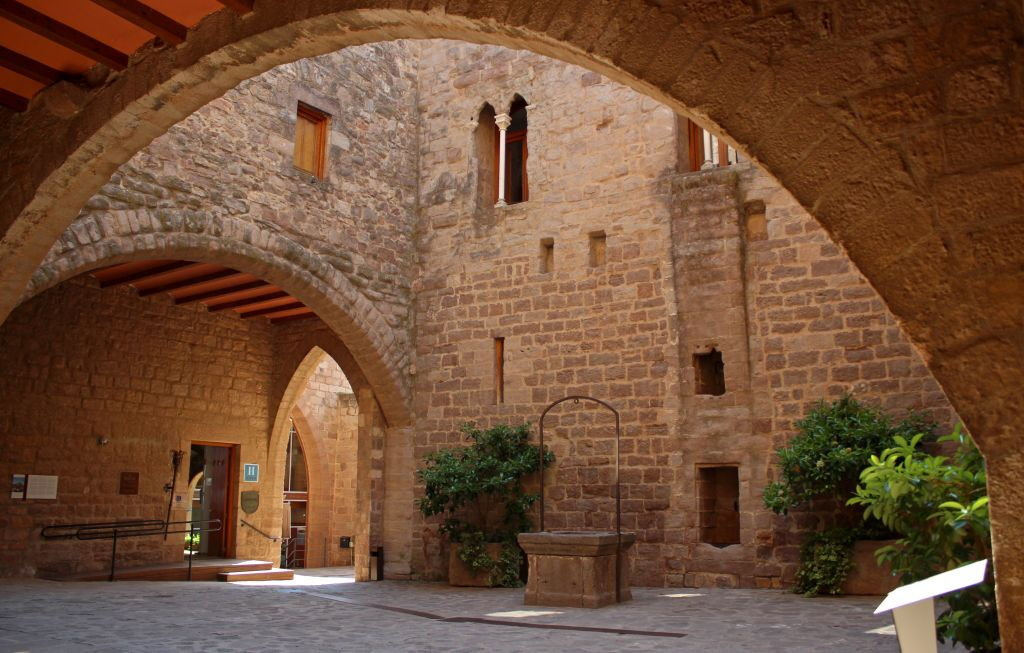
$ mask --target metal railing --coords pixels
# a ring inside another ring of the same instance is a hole
[[[280,540],[281,538],[274,536],[270,535],[259,528],[250,523],[244,519],[240,519],[241,524],[250,528],[262,536],[267,539],[275,542]]]
[[[41,531],[41,538],[48,540],[64,539],[91,540],[112,540],[109,581],[114,581],[116,574],[116,553],[118,540],[126,538],[175,534],[189,534],[189,543],[188,580],[192,579],[192,565],[194,534],[213,532],[222,530],[221,519],[202,520],[167,521],[158,519],[143,519],[114,522],[108,522],[61,524],[44,527]],[[186,525],[185,529],[171,528]]]

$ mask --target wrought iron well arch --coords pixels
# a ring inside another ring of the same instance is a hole
[[[621,431],[620,414],[612,405],[604,401],[593,397],[582,395],[571,395],[550,403],[541,413],[539,421],[539,454],[540,486],[540,531],[545,533],[544,517],[545,511],[544,476],[544,420],[547,414],[556,406],[568,401],[578,404],[581,400],[590,401],[606,408],[612,412],[615,418],[615,455],[614,478],[616,513],[615,518],[616,540],[615,573],[615,589],[616,603],[621,602],[621,499],[620,486],[620,445]]]

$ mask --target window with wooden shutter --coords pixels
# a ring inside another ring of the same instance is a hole
[[[324,177],[324,169],[327,131],[329,120],[328,115],[300,102],[297,107],[294,158],[293,166],[320,178]]]

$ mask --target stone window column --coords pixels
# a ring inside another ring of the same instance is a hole
[[[506,113],[495,115],[495,123],[499,130],[498,182],[498,199],[495,207],[502,207],[507,206],[505,199],[505,176],[506,154],[506,132],[511,122],[511,117]]]

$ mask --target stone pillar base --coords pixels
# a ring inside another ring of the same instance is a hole
[[[528,556],[529,572],[524,601],[526,605],[595,608],[616,603],[615,570],[615,555],[617,536],[615,532],[554,531],[556,532],[520,533],[517,540]],[[622,602],[631,600],[629,577],[629,560],[626,553],[635,541],[635,533],[621,533],[620,598]]]

